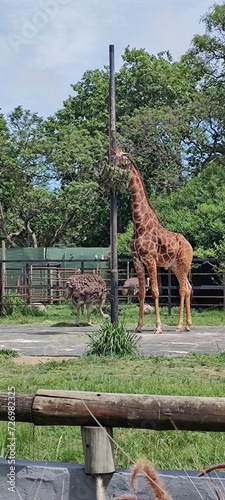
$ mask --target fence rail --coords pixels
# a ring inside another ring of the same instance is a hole
[[[74,426],[98,426],[99,422],[101,426],[161,430],[181,430],[221,432],[225,432],[225,398],[216,397],[170,396],[139,394],[105,393],[53,390],[45,390],[41,389],[34,394],[15,394],[15,418],[17,422],[30,422],[37,426],[59,425]],[[9,420],[10,402],[8,393],[0,393],[0,420],[4,421]]]
[[[27,261],[21,260],[4,260],[0,261],[0,313],[1,315],[2,296],[6,294],[17,294],[29,303],[36,302],[42,302],[52,304],[62,302],[66,280],[73,273],[75,268],[80,268],[82,273],[94,272],[102,275],[106,282],[108,290],[110,290],[110,263],[108,259],[80,259],[78,260],[31,260]],[[192,269],[192,283],[193,287],[192,306],[200,308],[225,308],[225,259],[194,259]],[[175,277],[170,270],[158,269],[158,277],[160,292],[160,306],[167,306],[170,312],[172,306],[179,304],[179,294],[178,283]],[[129,278],[135,276],[135,272],[132,261],[128,259],[118,259],[119,302],[126,302],[127,298],[123,296],[121,292],[124,281]],[[151,302],[151,292],[147,290],[146,299],[147,302]]]

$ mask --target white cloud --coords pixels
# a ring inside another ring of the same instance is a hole
[[[79,81],[85,69],[101,68],[108,63],[108,46],[111,42],[115,45],[117,70],[121,63],[121,56],[126,46],[146,48],[148,52],[155,54],[163,50],[169,50],[175,59],[187,50],[194,34],[202,30],[198,20],[214,2],[209,0],[126,0],[78,0],[31,0],[2,0],[2,13],[0,23],[1,78],[0,87],[3,112],[10,112],[18,103],[45,116],[56,111],[71,92],[70,84]]]

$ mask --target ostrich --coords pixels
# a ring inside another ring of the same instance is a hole
[[[64,297],[66,300],[71,299],[73,304],[77,311],[76,321],[76,325],[79,326],[80,320],[80,308],[85,305],[87,312],[87,322],[89,326],[93,326],[90,319],[90,306],[93,302],[97,302],[99,306],[100,315],[104,318],[109,318],[108,315],[103,313],[102,308],[105,302],[106,298],[106,284],[104,280],[99,276],[95,274],[76,274],[67,279]]]
[[[136,296],[137,295],[139,301],[139,285],[137,276],[126,280],[123,285],[122,291],[122,295],[124,296],[128,296],[128,303],[131,303],[132,297]],[[150,282],[149,284],[150,279],[148,277],[146,280],[146,292],[150,287]]]

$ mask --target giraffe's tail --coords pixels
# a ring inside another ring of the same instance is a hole
[[[189,286],[191,287],[191,292],[190,296],[192,300],[193,294],[193,287],[192,276],[191,269],[188,273],[187,277],[188,285]]]

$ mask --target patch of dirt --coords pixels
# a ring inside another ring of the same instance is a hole
[[[225,375],[225,370],[219,370],[221,371],[217,370],[219,371],[213,370],[212,369],[208,371],[208,374],[214,376],[214,375],[217,376]]]
[[[74,359],[74,357],[56,356],[37,356],[21,355],[21,356],[14,358],[12,358],[13,362],[18,365],[35,365],[44,363],[52,361],[58,361],[60,362],[65,360]]]
[[[187,368],[187,371],[190,371],[195,372],[201,374],[201,373],[206,375],[213,376],[224,376],[225,374],[225,370],[214,370],[207,367],[196,367],[192,368]]]

